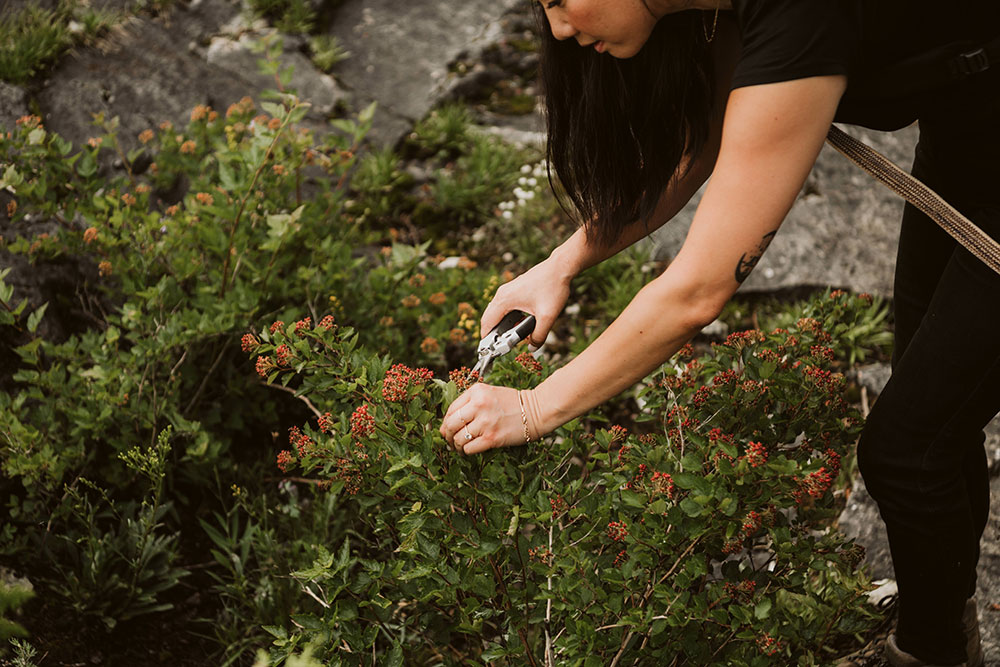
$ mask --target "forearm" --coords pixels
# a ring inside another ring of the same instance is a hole
[[[690,286],[676,282],[665,275],[643,288],[613,323],[584,351],[527,395],[532,435],[537,438],[620,393],[640,380],[658,367],[694,336],[717,311],[718,298],[696,293]]]

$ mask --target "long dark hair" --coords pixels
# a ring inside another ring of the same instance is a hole
[[[574,206],[590,240],[606,246],[615,243],[625,227],[639,220],[648,221],[662,193],[686,153],[695,154],[704,146],[709,133],[714,74],[700,11],[683,11],[660,19],[646,44],[635,57],[623,60],[582,47],[574,40],[555,40],[543,9],[535,2],[541,32],[540,75],[547,111],[548,132],[547,159],[562,185],[570,202],[559,200],[565,210]]]

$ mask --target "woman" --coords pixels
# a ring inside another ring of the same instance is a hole
[[[528,311],[538,319],[532,342],[540,345],[567,299],[571,279],[582,270],[614,254],[671,218],[712,175],[682,249],[663,274],[644,287],[608,329],[586,350],[531,392],[478,384],[454,401],[440,428],[445,439],[468,454],[533,440],[624,390],[654,370],[717,315],[761,257],[796,198],[834,120],[890,130],[921,121],[913,172],[991,235],[999,239],[1000,69],[974,48],[1000,35],[1000,9],[994,0],[963,0],[947,3],[907,0],[543,0],[542,76],[549,116],[549,160],[585,224],[547,259],[501,288],[481,319],[487,332],[511,309]],[[959,247],[923,215],[907,205],[899,244],[894,291],[896,335],[892,377],[869,417],[859,445],[859,468],[886,524],[899,590],[898,626],[886,642],[885,655],[893,665],[982,665],[973,596],[980,539],[988,517],[989,495],[983,428],[1000,409],[1000,277]],[[956,359],[955,343],[968,353]],[[955,78],[935,76],[956,69]]]

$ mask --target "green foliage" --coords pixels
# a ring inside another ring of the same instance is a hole
[[[249,7],[254,14],[266,19],[283,32],[293,34],[309,34],[315,26],[316,16],[311,3],[307,0],[250,0]]]
[[[37,667],[33,660],[37,653],[36,649],[29,643],[16,638],[11,638],[10,643],[14,651],[14,655],[12,661],[10,661],[10,667]]]
[[[154,446],[146,450],[136,447],[118,456],[132,472],[147,478],[148,488],[140,506],[113,501],[107,492],[84,478],[78,478],[83,490],[70,486],[65,493],[71,501],[70,509],[77,520],[78,537],[72,538],[67,534],[59,535],[55,551],[63,553],[55,560],[58,576],[49,581],[50,589],[65,599],[68,606],[78,614],[96,617],[109,628],[135,617],[171,609],[173,604],[160,602],[160,595],[175,586],[188,572],[174,564],[178,556],[178,534],[165,532],[162,520],[171,507],[161,501],[170,452],[170,428],[160,433]],[[100,499],[96,504],[84,491],[94,492]]]
[[[415,662],[540,664],[548,651],[558,664],[606,664],[614,660],[746,665],[813,664],[832,658],[837,642],[867,629],[872,615],[864,606],[867,577],[855,570],[863,551],[827,526],[839,510],[832,491],[841,463],[860,430],[861,418],[843,401],[844,378],[830,371],[830,337],[815,318],[805,317],[790,328],[735,334],[700,360],[669,362],[641,394],[644,421],[634,434],[619,426],[593,432],[576,419],[539,444],[464,458],[448,449],[435,428],[447,404],[468,381],[459,370],[447,382],[364,351],[354,329],[329,326],[261,331],[252,351],[270,381],[292,386],[311,402],[318,419],[290,430],[289,447],[278,454],[278,467],[289,473],[294,467],[327,488],[344,512],[354,517],[351,531],[340,542],[322,546],[312,564],[293,573],[309,596],[287,626],[274,626],[272,658],[281,659],[309,645],[329,664],[362,664],[373,652],[391,664],[402,649]],[[489,381],[517,387],[531,386],[547,375],[523,356],[501,362]],[[827,315],[835,305],[829,298],[812,312]]]
[[[337,38],[329,35],[317,35],[310,38],[309,42],[311,55],[313,63],[321,70],[329,74],[338,63],[350,57],[350,53],[342,47]]]
[[[29,5],[15,12],[5,12],[0,21],[0,79],[15,84],[24,84],[43,68],[52,62],[74,42],[64,22],[58,20],[58,13]]]
[[[437,154],[443,157],[453,158],[465,152],[467,143],[471,140],[470,129],[473,121],[470,111],[462,104],[445,104],[430,112],[427,117],[417,124],[407,141],[408,149],[420,155],[428,156]]]
[[[30,584],[9,578],[5,571],[0,571],[0,616],[0,642],[6,643],[10,639],[14,637],[25,637],[27,633],[23,626],[9,617],[35,595]]]

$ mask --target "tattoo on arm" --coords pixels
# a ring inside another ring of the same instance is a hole
[[[756,250],[742,255],[735,269],[735,279],[739,284],[745,281],[759,261],[777,232],[775,230],[764,235]]]

